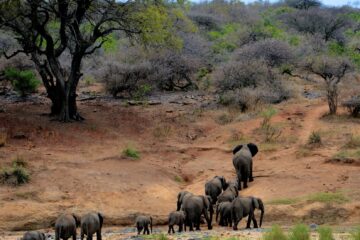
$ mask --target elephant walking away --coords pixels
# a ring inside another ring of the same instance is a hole
[[[44,233],[39,231],[29,231],[25,233],[21,239],[22,240],[45,240],[47,239]]]
[[[256,155],[258,151],[258,147],[255,144],[251,143],[247,143],[249,144],[240,145],[236,146],[233,150],[233,164],[236,171],[237,176],[238,180],[238,190],[241,190],[241,182],[243,182],[243,187],[246,188],[248,187],[248,181],[251,182],[253,181],[253,162],[252,158]]]
[[[219,225],[222,226],[228,226],[232,227],[232,220],[231,216],[232,204],[231,202],[222,202],[217,205],[216,214],[216,221],[218,221],[218,216],[220,216]]]
[[[237,179],[234,181],[229,183],[228,186],[225,191],[224,191],[218,196],[217,200],[217,204],[221,203],[222,202],[232,202],[238,195],[238,183]]]
[[[205,188],[205,195],[206,195],[210,196],[212,200],[212,204],[216,204],[218,196],[222,193],[222,191],[226,189],[228,185],[224,177],[222,176],[215,176],[215,177],[207,182],[206,181]]]
[[[190,231],[193,231],[193,227],[197,228],[196,229],[196,230],[200,230],[201,215],[203,215],[204,216],[208,226],[209,231],[212,227],[211,223],[213,212],[213,208],[211,202],[211,197],[209,196],[195,195],[191,195],[186,198],[182,205],[182,209],[185,213],[186,217],[186,225],[190,226]],[[209,216],[208,211],[210,214],[210,219]]]
[[[76,240],[76,228],[79,227],[80,223],[80,217],[74,214],[64,214],[59,217],[58,218],[55,223],[55,240],[57,240],[61,239],[66,240],[70,238],[71,237],[75,240]]]
[[[168,221],[169,230],[168,228],[168,234],[171,234],[171,230],[173,234],[174,232],[175,234],[174,225],[178,225],[179,227],[178,232],[182,232],[183,228],[184,228],[185,232],[186,230],[185,220],[186,216],[184,211],[174,211],[169,214]]]
[[[151,232],[152,234],[152,217],[146,216],[138,216],[135,221],[136,222],[136,226],[138,233],[139,236],[142,230],[144,230],[143,233],[144,234],[146,233],[148,236]],[[150,232],[149,229],[149,224],[150,226]]]
[[[263,202],[260,198],[252,197],[237,197],[232,203],[232,209],[231,211],[233,223],[233,229],[237,231],[237,226],[241,219],[248,216],[248,218],[246,228],[250,228],[251,220],[253,223],[254,228],[258,228],[258,225],[254,213],[255,209],[260,209],[261,213],[259,226],[261,227],[263,219],[264,213],[264,206]]]
[[[177,200],[177,211],[181,211],[179,210],[181,209],[183,202],[189,197],[194,195],[190,192],[186,191],[182,191],[178,193]]]
[[[96,234],[97,240],[102,240],[101,231],[103,223],[103,217],[101,213],[92,212],[85,215],[81,217],[81,240],[83,240],[85,234],[87,236],[87,240],[92,240],[93,238],[93,234],[97,233]]]

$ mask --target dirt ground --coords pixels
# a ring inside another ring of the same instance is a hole
[[[0,166],[7,167],[16,156],[26,160],[31,174],[30,183],[17,187],[0,185],[0,229],[3,236],[11,236],[14,231],[51,228],[57,216],[64,212],[74,212],[81,214],[90,211],[99,211],[104,214],[106,226],[132,226],[135,216],[140,213],[152,215],[156,224],[165,224],[168,213],[176,209],[176,197],[178,192],[185,189],[197,194],[203,194],[205,181],[216,175],[222,175],[229,180],[235,178],[231,150],[235,144],[251,142],[258,143],[259,153],[254,158],[254,171],[255,179],[246,190],[239,192],[244,196],[257,196],[265,201],[264,227],[268,227],[276,223],[289,226],[297,222],[351,226],[360,224],[360,189],[359,158],[346,162],[332,161],[335,154],[342,150],[351,135],[360,135],[360,120],[348,118],[344,110],[340,108],[340,114],[335,117],[324,116],[328,109],[324,98],[312,99],[298,98],[276,105],[277,113],[270,122],[278,129],[279,136],[271,142],[265,142],[260,127],[262,118],[259,114],[241,113],[234,110],[216,107],[210,96],[190,92],[180,98],[175,93],[168,98],[158,98],[160,105],[145,104],[133,106],[125,101],[100,98],[79,100],[79,109],[87,121],[64,124],[53,120],[44,114],[49,110],[49,102],[42,95],[36,96],[25,102],[11,100],[0,96],[0,130],[7,135],[6,145],[0,148]],[[308,138],[313,131],[319,131],[323,142],[317,146],[307,147]],[[122,156],[122,151],[129,146],[140,151],[140,159],[134,160]],[[313,197],[323,193],[334,194],[335,199],[320,199]],[[246,227],[243,220],[240,227]],[[110,234],[104,239],[112,239]]]

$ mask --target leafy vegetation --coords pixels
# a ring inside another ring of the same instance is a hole
[[[130,146],[129,146],[123,150],[122,153],[123,156],[128,158],[136,160],[140,158],[140,154],[139,151],[134,148]]]
[[[319,235],[319,240],[334,240],[334,239],[331,227],[325,226],[320,226],[317,231]]]
[[[27,164],[24,160],[18,157],[11,163],[13,164],[9,167],[5,167],[0,170],[0,182],[4,184],[7,184],[15,186],[21,185],[29,182],[30,178],[30,174],[26,168]]]
[[[36,77],[33,71],[29,70],[24,71],[18,70],[14,68],[7,68],[4,73],[6,78],[10,79],[12,85],[17,92],[23,97],[24,97],[29,94],[35,92],[40,84],[40,82]]]
[[[284,233],[282,229],[278,225],[274,225],[269,232],[266,232],[263,236],[263,240],[286,240],[288,239],[286,235]]]
[[[308,142],[309,145],[317,144],[321,144],[321,136],[319,132],[315,131],[313,131],[309,137]]]
[[[360,227],[357,227],[352,233],[352,235],[351,233],[352,240],[360,240]]]
[[[304,224],[296,224],[290,231],[289,236],[289,240],[310,240],[310,231],[308,227]]]
[[[268,202],[268,204],[275,205],[289,205],[298,203],[301,200],[297,198],[280,198],[278,199],[274,199]]]

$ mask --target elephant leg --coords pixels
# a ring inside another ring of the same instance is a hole
[[[92,234],[88,234],[87,236],[87,240],[92,240]]]
[[[96,232],[97,240],[102,240],[101,231],[101,229],[100,229]]]
[[[203,209],[203,214],[205,218],[208,225],[208,230],[211,230],[212,228],[211,222],[209,218],[208,213],[206,209]],[[200,216],[199,218],[199,226],[200,224]]]
[[[168,234],[171,234],[171,226],[169,224],[168,230]]]
[[[253,182],[254,181],[253,176],[253,163],[251,160],[250,165],[250,169],[249,178],[249,182]]]
[[[193,223],[194,222],[190,221],[189,224],[190,231],[194,231],[193,227]]]
[[[196,229],[196,231],[200,231],[200,224],[201,220],[200,215],[196,220],[194,224]]]
[[[146,226],[146,231],[148,236],[150,233],[149,228],[150,227]]]
[[[72,235],[73,240],[76,240],[76,236],[77,238],[76,233],[76,229],[75,229]]]
[[[84,236],[84,233],[82,228],[81,230],[81,240],[83,240]]]
[[[247,188],[248,186],[249,172],[248,168],[245,168],[244,172],[243,177],[244,186],[242,187]]]
[[[254,228],[258,228],[258,226],[255,216],[255,214],[253,214],[252,219],[254,227]]]
[[[241,217],[240,219],[235,218],[234,221],[233,230],[238,230],[238,226],[237,228],[239,222],[241,221]]]
[[[59,231],[59,229],[56,229],[55,232],[55,240],[60,240]]]
[[[184,230],[186,233],[186,223],[183,224]]]
[[[242,180],[242,175],[240,170],[237,171],[238,185],[238,190],[240,191],[242,188],[241,184]]]
[[[250,213],[248,217],[246,228],[249,229],[251,228],[251,225],[250,227],[253,213]]]
[[[222,214],[220,214],[219,225],[222,226],[223,226],[223,218]]]

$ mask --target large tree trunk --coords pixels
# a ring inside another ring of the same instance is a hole
[[[329,113],[332,115],[336,114],[337,110],[338,102],[338,95],[337,84],[330,80],[331,81],[327,81],[327,98],[329,109]]]

